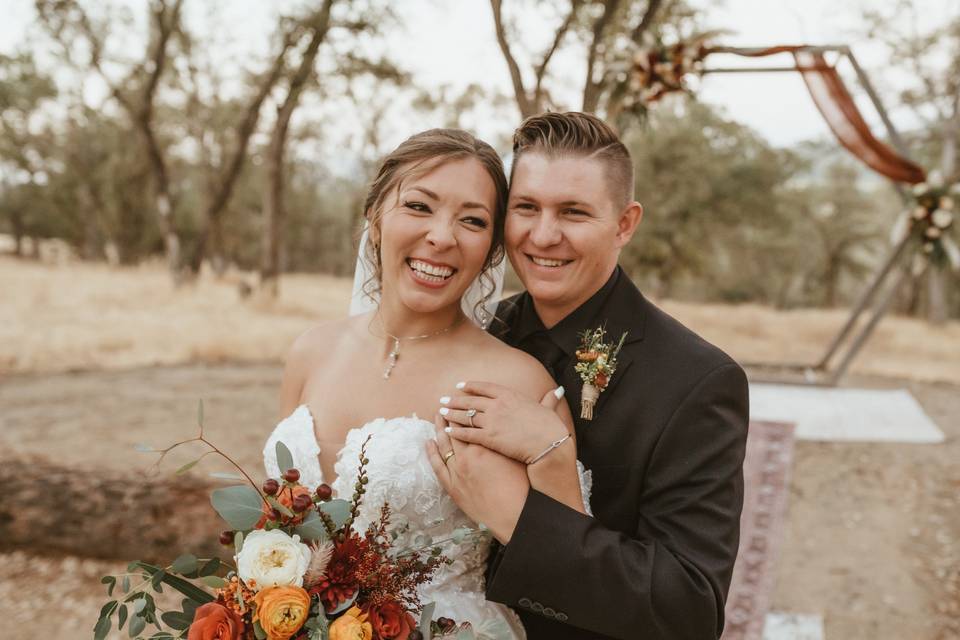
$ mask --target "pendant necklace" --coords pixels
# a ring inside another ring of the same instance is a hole
[[[399,337],[389,333],[386,329],[382,314],[378,314],[382,330],[387,336],[393,340],[393,347],[388,356],[387,365],[383,373],[383,379],[389,379],[392,372],[397,363],[400,353],[401,341],[413,341],[425,339],[441,335],[449,332],[455,328],[461,323],[465,316],[461,314],[452,324],[445,328],[435,332],[423,335],[404,337]]]

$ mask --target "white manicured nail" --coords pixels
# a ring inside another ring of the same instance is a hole
[[[459,382],[456,384],[456,388],[459,390],[461,390],[465,388],[466,384],[466,382]]]
[[[451,399],[449,396],[444,396],[439,399],[440,404],[441,404],[445,405],[450,403]]]
[[[448,433],[446,434],[452,433],[452,427],[448,426],[444,428],[445,433]]]
[[[439,410],[440,415],[441,415],[445,416],[449,414],[449,408],[444,407]]]
[[[563,398],[565,394],[565,390],[563,386],[559,386],[554,390],[554,394],[557,399],[561,399]]]

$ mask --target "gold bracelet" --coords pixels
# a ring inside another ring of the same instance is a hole
[[[553,450],[563,444],[567,440],[572,436],[569,433],[561,438],[551,443],[547,448],[528,463],[527,462],[528,466],[533,464],[537,462],[544,457]]]

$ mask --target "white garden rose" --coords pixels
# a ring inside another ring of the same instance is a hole
[[[948,227],[953,220],[953,215],[949,210],[939,209],[934,211],[931,217],[931,220],[935,226],[944,229]]]
[[[311,552],[308,546],[301,542],[298,535],[290,536],[282,531],[276,529],[271,531],[254,530],[244,538],[242,548],[236,559],[239,577],[254,591],[273,586],[303,586],[303,577],[311,560]]]

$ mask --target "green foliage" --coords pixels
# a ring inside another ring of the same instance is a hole
[[[262,515],[262,498],[255,489],[248,485],[239,485],[216,489],[211,493],[211,503],[219,515],[235,530],[248,530],[254,527]]]

